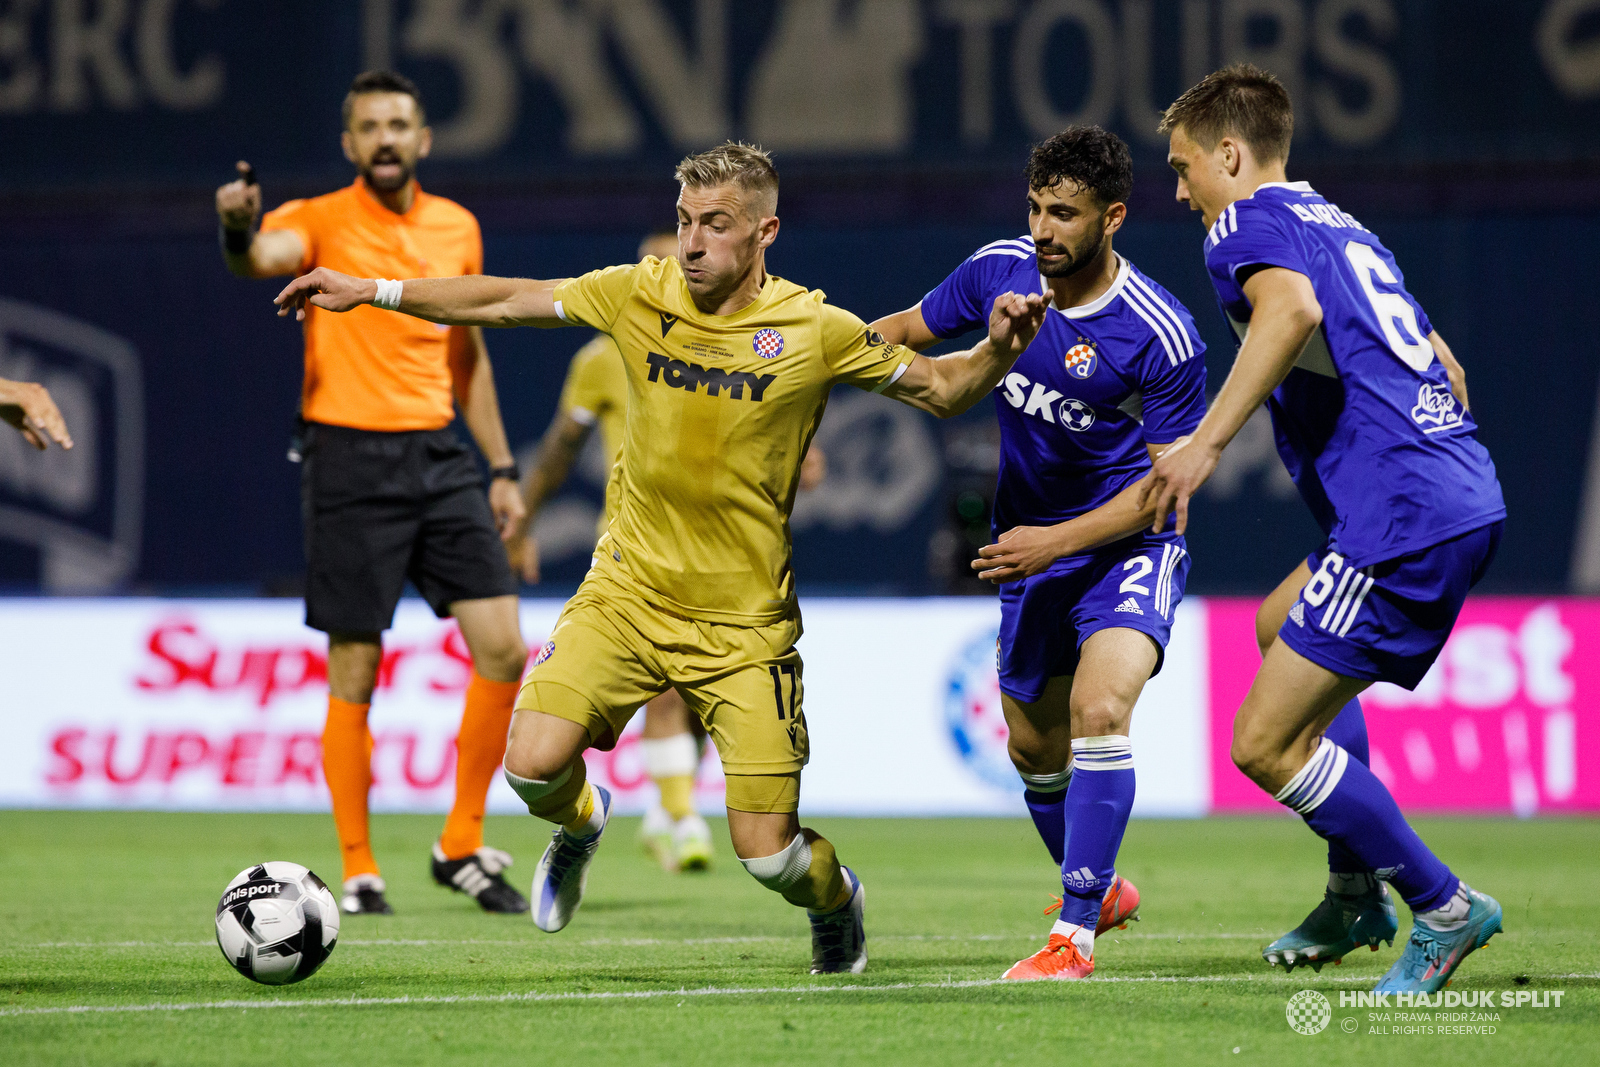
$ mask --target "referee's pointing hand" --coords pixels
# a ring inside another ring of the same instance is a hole
[[[373,300],[377,294],[376,280],[355,278],[326,268],[319,267],[289,283],[274,300],[281,318],[294,310],[297,321],[304,321],[306,304],[336,312],[345,312]]]

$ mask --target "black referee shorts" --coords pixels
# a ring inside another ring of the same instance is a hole
[[[309,422],[303,438],[302,500],[307,561],[306,624],[329,633],[378,633],[388,628],[408,577],[441,619],[454,601],[512,595],[518,592],[473,455],[451,430],[379,432]]]

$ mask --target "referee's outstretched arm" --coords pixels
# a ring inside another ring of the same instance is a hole
[[[403,280],[360,279],[319,267],[289,283],[275,299],[281,317],[292,312],[303,321],[306,304],[341,313],[366,303],[443,324],[494,327],[532,326],[546,328],[569,325],[558,316],[553,292],[565,279],[543,280],[505,278],[481,275]]]

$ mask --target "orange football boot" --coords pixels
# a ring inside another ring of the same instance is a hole
[[[1086,978],[1094,972],[1094,959],[1083,957],[1070,937],[1054,932],[1050,935],[1047,945],[1037,953],[1015,964],[1002,975],[1002,979],[1027,981],[1032,980],[1068,980]]]
[[[1113,882],[1103,898],[1095,933],[1097,937],[1114,928],[1125,929],[1129,921],[1140,921],[1137,914],[1140,904],[1140,895],[1136,886],[1128,880],[1120,876],[1114,876]],[[1057,911],[1063,906],[1063,899],[1056,895],[1054,904],[1044,910],[1045,916]]]

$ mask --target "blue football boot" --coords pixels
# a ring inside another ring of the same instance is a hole
[[[602,819],[601,827],[594,834],[576,838],[561,827],[557,828],[536,869],[530,893],[535,924],[544,932],[557,932],[567,925],[581,904],[586,886],[588,869],[608,822],[612,798],[608,790],[595,784],[594,790]]]
[[[1373,992],[1435,992],[1444,986],[1467,955],[1485,946],[1489,939],[1502,930],[1502,907],[1495,899],[1461,884],[1471,903],[1467,917],[1458,929],[1443,932],[1414,919],[1409,941],[1401,956],[1374,988]]]
[[[1261,951],[1268,965],[1281,965],[1290,972],[1298,965],[1309,965],[1318,972],[1328,963],[1339,963],[1343,956],[1364,943],[1376,952],[1380,941],[1386,941],[1392,946],[1398,927],[1396,911],[1386,885],[1378,881],[1374,890],[1358,894],[1344,894],[1327,889],[1323,900],[1298,927],[1274,941]]]

